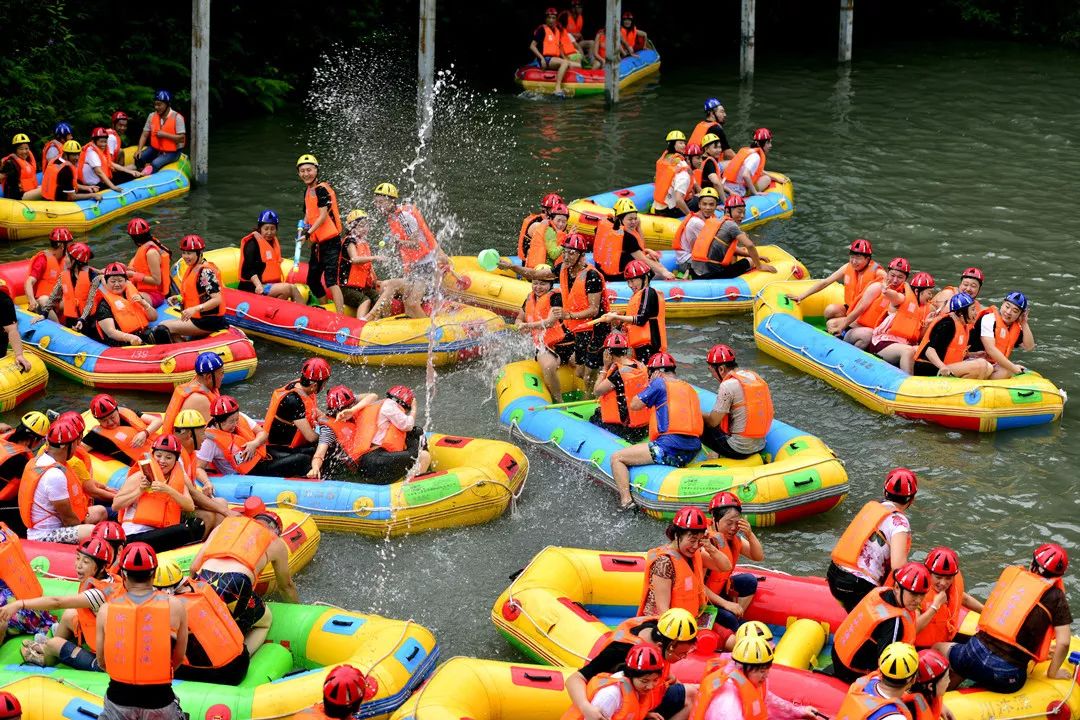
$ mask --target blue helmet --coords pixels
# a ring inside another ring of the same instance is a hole
[[[957,312],[962,311],[974,304],[974,299],[966,293],[957,293],[949,300],[949,312]]]
[[[215,352],[207,351],[198,355],[195,361],[194,369],[197,374],[209,374],[214,372],[224,366],[224,362],[219,354]]]
[[[73,129],[67,122],[59,122],[54,129],[54,136],[58,139],[63,138],[70,134],[73,134]]]
[[[156,101],[161,101],[171,105],[172,98],[171,94],[168,90],[160,89],[155,92],[154,99]]]
[[[256,223],[259,225],[268,224],[279,225],[279,215],[273,210],[267,209],[261,212]]]
[[[1028,306],[1028,301],[1025,295],[1022,292],[1014,291],[1005,296],[1004,301],[1005,301],[1015,304],[1021,311],[1025,311]]]
[[[704,111],[706,114],[711,112],[717,108],[722,106],[722,104],[717,98],[713,97],[706,100],[704,104]]]

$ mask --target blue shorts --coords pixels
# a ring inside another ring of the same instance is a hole
[[[679,682],[668,687],[660,704],[652,710],[664,718],[670,718],[684,709],[686,698],[686,687]]]
[[[976,635],[966,643],[954,645],[950,650],[948,659],[951,667],[962,678],[973,681],[976,686],[993,692],[1006,693],[1016,692],[1025,684],[1027,677],[1027,666],[1019,667],[992,652]]]
[[[655,441],[650,441],[648,445],[653,461],[658,464],[674,467],[684,467],[694,459],[700,448],[690,450],[671,447],[665,440],[665,436],[660,436]]]

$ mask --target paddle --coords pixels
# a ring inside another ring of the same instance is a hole
[[[286,282],[296,282],[295,277],[297,273],[301,258],[305,225],[304,220],[302,219],[297,222],[297,235],[294,250],[293,265]]]

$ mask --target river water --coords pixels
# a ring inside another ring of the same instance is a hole
[[[758,233],[795,253],[819,277],[846,260],[846,245],[857,235],[872,239],[880,261],[901,254],[946,285],[967,265],[980,265],[988,277],[983,297],[995,302],[1014,288],[1027,292],[1038,347],[1022,359],[1069,391],[1080,388],[1080,302],[1074,297],[1080,260],[1076,181],[1080,174],[1080,56],[1011,44],[900,45],[863,54],[849,70],[823,60],[761,57],[752,87],[730,80],[735,68],[665,70],[660,80],[625,93],[617,113],[606,113],[602,99],[559,102],[514,95],[446,90],[436,105],[434,138],[413,185],[402,169],[416,154],[408,92],[382,94],[346,72],[328,80],[344,91],[316,117],[276,116],[214,129],[210,147],[211,182],[181,200],[152,207],[144,214],[173,248],[184,233],[200,232],[213,248],[237,242],[265,206],[281,212],[285,236],[299,214],[302,189],[293,170],[295,157],[314,148],[345,204],[370,205],[366,190],[385,178],[422,191],[419,201],[453,253],[473,253],[490,246],[510,253],[521,216],[551,188],[571,198],[647,181],[668,129],[691,130],[705,96],[719,96],[730,113],[726,132],[738,147],[759,124],[771,127],[776,139],[769,165],[792,175],[796,188],[797,214]],[[820,435],[847,464],[852,492],[840,509],[796,525],[762,530],[767,564],[792,573],[824,574],[829,548],[863,502],[878,496],[885,471],[898,464],[916,469],[923,483],[912,517],[916,550],[947,543],[959,551],[969,586],[983,598],[1003,564],[1021,560],[1045,539],[1080,548],[1077,411],[1073,402],[1058,425],[993,435],[953,432],[872,413],[826,385],[756,351],[749,315],[668,324],[675,357],[695,363],[679,374],[709,387],[703,352],[714,342],[725,342],[770,382],[779,418]],[[640,516],[616,515],[614,496],[566,466],[530,450],[532,472],[516,511],[488,525],[383,542],[343,535],[324,535],[321,553],[298,578],[301,597],[418,621],[436,630],[446,655],[514,658],[487,620],[491,604],[515,572],[546,544],[642,551],[662,541],[662,523]],[[498,361],[441,371],[430,408],[434,431],[503,438],[490,388]],[[304,355],[295,350],[259,341],[258,377],[230,390],[252,414],[262,414],[270,392],[295,372]],[[360,390],[423,382],[423,369],[380,370],[336,365],[333,378]],[[99,229],[89,236],[99,264],[131,256],[122,221]],[[53,377],[47,406],[84,408],[93,391]],[[26,243],[0,248],[0,261],[24,257],[32,250]],[[122,396],[136,408],[164,407],[164,399]],[[1067,582],[1072,603],[1080,608],[1080,582]]]

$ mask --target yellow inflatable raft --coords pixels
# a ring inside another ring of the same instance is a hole
[[[0,412],[5,412],[13,409],[35,395],[45,390],[48,380],[48,370],[43,360],[34,353],[26,352],[24,356],[31,366],[29,371],[25,372],[19,367],[15,360],[14,353],[10,353],[0,359]]]

